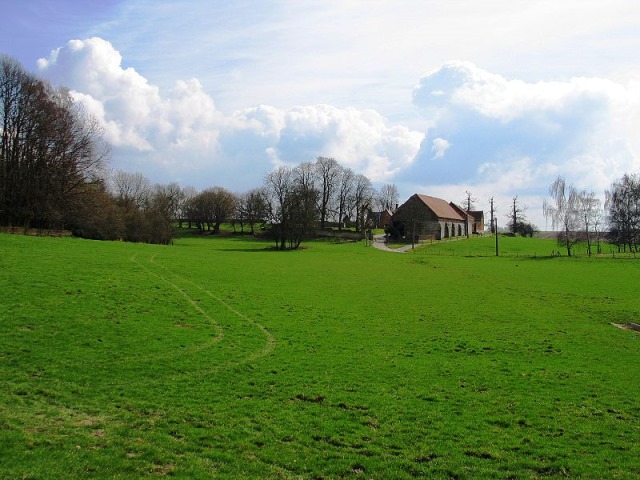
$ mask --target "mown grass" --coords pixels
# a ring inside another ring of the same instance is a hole
[[[313,242],[300,252],[273,252],[267,244],[246,238],[182,238],[170,247],[0,235],[0,378],[0,478],[130,478],[168,475],[183,478],[638,478],[640,451],[640,338],[634,333],[613,327],[610,323],[637,322],[640,309],[637,293],[640,263],[630,258],[548,258],[556,243],[542,239],[501,238],[503,248],[514,256],[491,257],[492,238],[470,240],[422,247],[403,255],[385,253],[356,243]]]

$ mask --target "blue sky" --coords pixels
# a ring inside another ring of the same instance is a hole
[[[640,171],[637,130],[640,119],[640,4],[626,0],[448,1],[413,0],[383,1],[220,1],[186,0],[167,2],[144,0],[99,1],[26,0],[3,4],[3,27],[0,31],[0,52],[18,59],[23,66],[54,83],[69,86],[78,102],[103,122],[107,139],[112,143],[112,167],[142,172],[156,182],[177,181],[200,188],[218,184],[239,192],[260,184],[265,173],[275,166],[313,160],[317,155],[332,156],[378,183],[395,182],[404,198],[417,191],[459,201],[469,189],[485,210],[492,195],[506,215],[510,198],[516,194],[529,208],[528,217],[544,229],[541,206],[549,184],[560,174],[573,184],[601,195],[610,182],[624,173]]]

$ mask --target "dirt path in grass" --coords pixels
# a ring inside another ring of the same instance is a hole
[[[213,372],[222,368],[229,368],[248,363],[256,360],[267,355],[274,350],[276,343],[275,337],[262,325],[241,312],[235,309],[221,298],[197,283],[184,276],[178,275],[170,271],[165,267],[156,263],[156,255],[152,256],[148,263],[163,270],[167,275],[164,275],[154,272],[145,265],[138,261],[135,255],[130,259],[140,266],[148,273],[163,281],[179,292],[195,310],[208,320],[215,330],[216,334],[213,340],[199,346],[194,350],[201,350],[206,347],[219,342],[224,338],[224,332],[222,328],[211,315],[198,305],[188,293],[168,277],[170,276],[179,279],[193,286],[223,306],[234,315],[258,329],[265,338],[265,346],[261,349],[254,352],[242,358],[229,361],[212,369]]]
[[[383,251],[397,253],[404,253],[408,250],[412,250],[412,245],[407,245],[397,248],[390,248],[385,244],[384,239],[384,235],[374,235],[373,246],[376,248]]]
[[[235,309],[215,294],[198,284],[185,277],[174,274],[171,271],[170,274],[178,277],[202,291],[203,293],[212,298],[222,305],[229,311],[235,315],[258,329],[264,336],[266,340],[266,344],[261,350],[257,351],[240,361],[236,362],[237,365],[246,363],[267,355],[275,348],[276,342],[275,337],[262,325],[241,312]],[[155,263],[155,254],[151,259],[151,263],[158,266],[168,273],[168,270],[164,267]]]

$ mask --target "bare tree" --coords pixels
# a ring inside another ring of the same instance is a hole
[[[19,63],[7,57],[0,57],[0,224],[42,228],[62,228],[72,217],[81,218],[73,212],[80,209],[86,201],[86,196],[96,192],[95,186],[100,180],[99,175],[109,147],[102,141],[102,132],[99,122],[85,113],[73,100],[69,92],[63,89],[56,89],[23,70]]]
[[[467,190],[466,192],[465,190],[465,197],[462,203],[463,203],[464,209],[468,212],[474,210],[476,206],[477,198],[473,197],[471,192]]]
[[[149,243],[162,244],[166,245],[171,243],[174,233],[174,229],[173,224],[176,216],[181,189],[176,183],[165,185],[156,185],[152,188],[147,201],[147,205],[145,209],[145,220],[144,225],[147,228],[145,241]]]
[[[311,162],[303,162],[298,165],[294,168],[293,173],[295,177],[296,182],[306,188],[311,189],[315,189],[315,184],[317,173],[317,167],[315,163]]]
[[[266,194],[272,231],[277,248],[284,250],[288,248],[293,249],[298,248],[302,241],[310,237],[315,229],[316,219],[316,207],[319,195],[318,191],[297,181],[296,172],[288,167],[281,166],[268,174],[265,178],[264,190]]]
[[[516,234],[518,231],[518,226],[525,223],[526,219],[524,213],[526,211],[526,207],[522,207],[518,201],[518,197],[517,195],[512,199],[512,203],[508,217],[509,219],[508,226],[512,233]]]
[[[374,191],[370,180],[364,175],[358,173],[355,177],[352,199],[352,204],[355,211],[356,225],[356,231],[364,230],[365,220],[366,215],[373,202]]]
[[[399,200],[399,195],[397,187],[395,184],[384,184],[378,191],[376,196],[376,200],[381,211],[387,210],[393,211]]]
[[[584,234],[584,239],[586,243],[587,253],[590,257],[592,254],[592,242],[594,239],[594,235],[597,230],[597,224],[600,218],[601,204],[600,200],[596,197],[594,192],[583,191],[578,194],[577,201],[577,207]]]
[[[343,229],[344,220],[346,216],[347,218],[351,199],[355,188],[355,172],[349,168],[342,168],[338,177],[337,186],[337,209],[339,230]]]
[[[111,184],[112,191],[117,198],[120,204],[124,206],[131,206],[139,208],[146,208],[149,202],[152,191],[152,183],[141,172],[128,172],[120,170],[113,173],[111,180]]]
[[[199,192],[192,186],[187,186],[182,188],[182,193],[178,207],[178,218],[179,228],[183,228],[183,224],[186,220],[188,223],[188,228],[191,229],[191,219],[189,218],[188,211],[190,202]]]
[[[268,215],[268,211],[266,195],[263,189],[253,189],[244,195],[244,205],[246,221],[250,228],[252,234],[254,233],[254,229],[256,224],[264,223]]]
[[[338,177],[342,168],[338,162],[334,158],[318,157],[315,163],[316,175],[318,182],[319,197],[320,227],[324,229],[328,217],[330,202],[332,201],[336,186]]]
[[[294,172],[290,167],[282,166],[266,174],[264,185],[268,207],[269,219],[271,224],[271,228],[277,248],[286,249],[286,233],[289,227],[288,224],[289,214],[287,210],[290,205],[289,198],[294,187]]]
[[[210,197],[211,215],[213,222],[213,233],[219,233],[221,224],[229,219],[232,215],[235,209],[236,199],[235,195],[231,192],[221,187],[213,187],[213,188],[206,190]]]
[[[552,200],[552,204],[546,200],[543,205],[543,210],[545,217],[550,218],[552,222],[552,228],[560,228],[557,238],[559,243],[564,245],[567,251],[567,255],[571,256],[573,246],[580,241],[578,233],[580,226],[580,214],[578,209],[579,195],[576,189],[571,185],[567,185],[563,177],[558,176],[554,182],[550,185],[549,192]]]
[[[640,241],[640,176],[625,174],[622,178],[616,181],[612,184],[610,189],[605,192],[606,200],[605,204],[607,211],[607,222],[609,226],[611,239],[619,248],[626,250],[627,246],[630,251],[637,252]]]

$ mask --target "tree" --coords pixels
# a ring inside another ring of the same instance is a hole
[[[559,244],[564,245],[567,251],[567,255],[571,256],[573,246],[581,240],[578,233],[580,226],[580,216],[578,208],[579,195],[576,189],[571,185],[567,185],[563,177],[558,176],[548,189],[552,200],[552,204],[545,199],[543,206],[543,212],[546,218],[550,218],[552,222],[552,228],[560,228],[557,236]]]
[[[337,182],[337,209],[339,230],[341,230],[343,226],[345,217],[347,217],[350,209],[350,201],[355,188],[355,172],[349,168],[342,168],[339,174]]]
[[[191,220],[189,219],[188,210],[191,199],[198,194],[197,190],[191,186],[186,186],[181,189],[182,193],[179,199],[177,216],[178,218],[179,228],[182,228],[184,220],[188,222],[188,228],[191,229]]]
[[[152,188],[148,198],[148,202],[144,212],[145,214],[145,224],[147,228],[145,242],[150,243],[167,245],[171,242],[174,234],[173,223],[176,216],[177,207],[180,190],[176,183],[166,185],[157,185]]]
[[[277,249],[298,249],[302,241],[310,237],[315,229],[316,221],[316,206],[319,201],[319,192],[312,188],[299,182],[295,170],[288,167],[282,166],[266,175],[264,184],[265,197],[267,201],[271,229]]]
[[[287,199],[288,206],[285,210],[288,217],[286,223],[288,228],[283,233],[289,248],[290,249],[298,249],[302,241],[311,238],[315,230],[316,224],[316,205],[318,198],[318,192],[314,189],[299,183],[294,185]]]
[[[477,202],[477,198],[473,197],[471,192],[467,190],[466,192],[465,190],[465,197],[462,203],[463,203],[464,208],[467,212],[471,211],[475,209],[475,202]]]
[[[355,211],[356,225],[356,231],[364,231],[365,218],[373,201],[374,191],[370,180],[365,175],[357,174],[354,181],[354,185],[351,202]]]
[[[619,249],[625,249],[628,247],[630,251],[637,251],[640,240],[640,176],[625,174],[622,178],[616,181],[612,184],[610,189],[605,192],[606,201],[604,206],[607,210],[607,222],[609,226],[611,241],[617,245]]]
[[[271,230],[275,241],[276,247],[283,250],[286,249],[286,239],[288,228],[288,223],[289,215],[287,210],[290,206],[289,197],[293,189],[294,183],[294,171],[290,168],[285,166],[281,166],[265,175],[264,186],[267,195],[269,219],[271,223]]]
[[[524,213],[526,211],[526,207],[522,207],[518,201],[518,196],[516,195],[512,200],[512,205],[510,211],[508,215],[509,220],[507,225],[510,231],[514,234],[518,233],[517,228],[518,224],[526,223],[525,222],[526,219]]]
[[[582,226],[587,249],[587,253],[590,257],[592,254],[592,242],[594,239],[594,233],[597,237],[598,227],[600,220],[601,203],[592,190],[591,192],[583,191],[578,194],[577,201],[577,208]],[[598,252],[600,249],[600,245],[598,240]]]
[[[320,227],[324,230],[329,211],[330,202],[332,201],[338,177],[342,168],[338,162],[334,158],[318,157],[315,163],[316,177],[318,181],[319,196],[318,200],[319,204],[320,220]],[[305,187],[308,191],[311,188]]]
[[[230,218],[234,211],[236,197],[229,191],[221,187],[214,187],[205,190],[194,198],[194,207],[193,212],[196,218],[195,223],[199,225],[202,231],[206,225],[208,230],[212,230],[214,234],[219,233],[221,224]]]
[[[114,172],[111,178],[112,190],[118,201],[122,206],[129,207],[144,208],[148,205],[152,191],[152,183],[141,172],[130,172],[119,170]]]
[[[398,190],[395,184],[384,184],[378,191],[376,196],[376,200],[381,211],[387,210],[393,211],[398,202],[399,198]]]
[[[19,63],[7,57],[1,56],[0,64],[0,224],[40,228],[62,228],[69,223],[71,218],[77,219],[82,216],[74,214],[87,202],[87,198],[97,190],[92,187],[99,182],[103,163],[108,153],[108,146],[103,141],[100,123],[85,112],[65,89],[56,89],[23,70]]]
[[[214,233],[219,233],[221,224],[229,219],[232,215],[234,211],[236,203],[236,196],[231,192],[221,187],[214,187],[212,190],[214,203],[213,203]]]
[[[268,210],[265,192],[261,189],[254,189],[251,190],[243,196],[244,217],[251,230],[251,234],[254,234],[254,229],[256,225],[264,222],[268,215]]]

